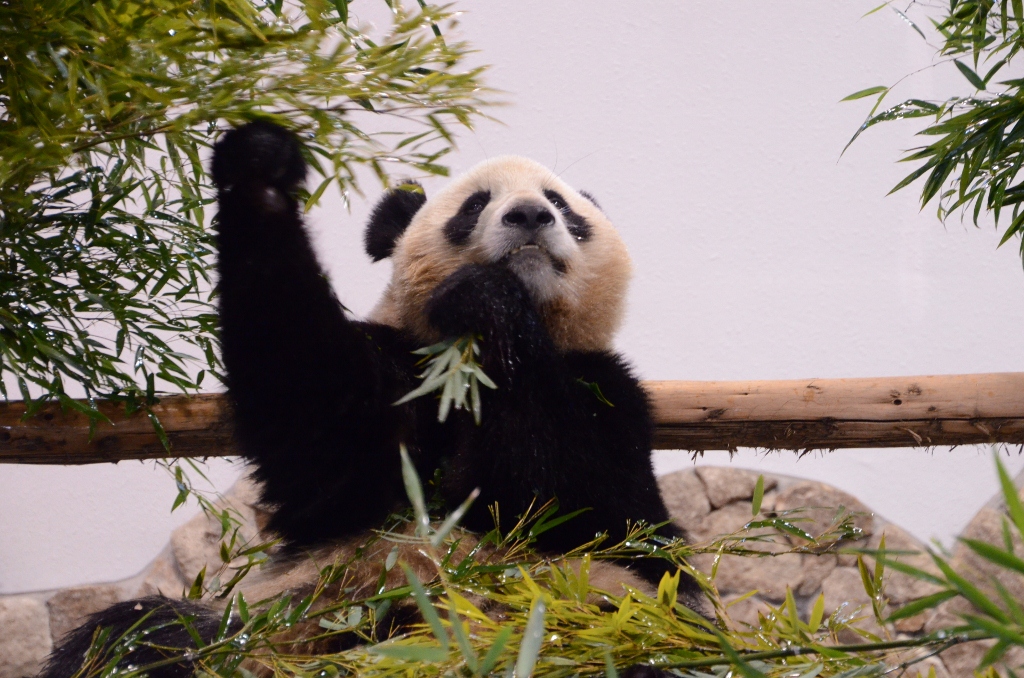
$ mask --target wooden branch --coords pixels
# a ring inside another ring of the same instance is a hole
[[[89,418],[83,414],[70,409],[62,411],[56,404],[23,421],[25,406],[20,400],[0,404],[0,463],[82,464],[169,457],[147,415],[141,412],[125,417],[123,406],[101,401],[98,409],[114,423],[98,422],[90,440]],[[180,457],[236,456],[225,397],[219,394],[194,396],[175,396],[163,398],[152,410],[159,419],[171,444],[173,455]]]
[[[798,450],[953,445],[996,443],[1024,444],[1024,373],[998,373],[992,374],[848,379],[732,382],[646,382],[654,403],[657,426],[655,448],[705,450],[745,447]]]
[[[854,379],[728,382],[647,381],[652,398],[657,426],[655,445],[657,449],[709,450],[743,447],[800,450],[870,447],[895,447],[1005,443],[1024,445],[1024,373]],[[24,407],[20,402],[0,403],[0,463],[81,464],[167,456],[145,413],[126,417],[119,406],[105,402],[99,407],[113,423],[99,422],[90,441],[88,418],[77,412],[54,407],[23,421]],[[154,409],[169,437],[174,457],[236,456],[225,397],[214,395],[166,397]]]

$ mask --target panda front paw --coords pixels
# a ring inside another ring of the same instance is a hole
[[[436,288],[428,302],[426,311],[429,323],[444,337],[463,336],[467,334],[481,334],[490,339],[495,333],[515,332],[529,322],[530,315],[535,315],[529,295],[519,278],[505,267],[494,264],[468,264],[459,269]]]
[[[257,121],[229,131],[215,144],[212,165],[213,180],[218,189],[224,190],[247,183],[275,187],[287,193],[291,192],[305,179],[306,165],[302,155],[300,142],[293,133],[273,123]]]

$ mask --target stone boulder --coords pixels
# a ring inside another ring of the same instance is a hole
[[[46,658],[52,649],[49,617],[46,604],[35,596],[0,596],[0,678],[29,678],[38,674]]]

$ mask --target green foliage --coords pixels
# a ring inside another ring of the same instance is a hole
[[[441,391],[439,407],[438,420],[444,423],[452,407],[457,410],[464,409],[472,411],[476,424],[481,424],[482,406],[479,388],[480,384],[492,389],[498,388],[486,374],[476,360],[480,353],[479,339],[473,336],[466,336],[456,339],[446,340],[431,346],[419,349],[413,352],[424,357],[419,364],[425,366],[424,372],[418,375],[422,383],[393,404],[399,405],[421,396],[437,391]]]
[[[987,562],[989,571],[994,573],[983,584],[954,569],[949,560],[936,553],[930,554],[937,571],[929,572],[903,563],[885,553],[883,544],[877,561],[937,586],[937,591],[907,604],[888,617],[890,621],[914,616],[935,608],[950,599],[960,597],[971,604],[972,612],[961,614],[962,624],[944,631],[948,638],[964,637],[985,638],[997,641],[982,658],[978,671],[986,670],[1005,656],[1011,649],[1024,650],[1024,603],[1007,589],[1002,581],[1024,576],[1024,561],[1016,552],[1024,536],[1024,506],[1010,477],[995,451],[994,456],[1004,501],[1003,544],[993,544],[973,539],[960,540],[974,555]]]
[[[537,676],[614,675],[635,663],[652,663],[689,678],[732,675],[829,677],[880,676],[908,661],[894,653],[907,648],[940,649],[980,635],[977,631],[894,640],[878,638],[858,627],[858,613],[843,609],[826,618],[823,595],[803,614],[790,591],[780,606],[768,608],[754,628],[734,621],[715,593],[712,579],[686,566],[682,560],[699,553],[767,558],[787,553],[833,554],[842,541],[862,536],[845,510],[840,510],[820,538],[802,538],[796,525],[807,519],[802,510],[785,511],[770,519],[753,521],[737,532],[702,544],[689,545],[656,537],[651,526],[635,525],[624,542],[607,545],[601,537],[560,559],[546,558],[532,550],[531,539],[553,521],[550,506],[537,507],[505,533],[495,529],[467,553],[457,548],[468,536],[452,520],[429,514],[423,486],[405,454],[403,464],[414,509],[391,517],[383,530],[368,538],[367,546],[381,540],[395,544],[382,564],[381,583],[394,567],[404,568],[407,583],[390,589],[383,583],[375,594],[359,600],[326,598],[329,586],[340,583],[357,560],[325,566],[312,593],[298,600],[285,594],[265,601],[248,600],[236,590],[198,588],[201,597],[230,596],[224,620],[232,613],[244,626],[229,634],[227,622],[212,641],[188,652],[206,675],[245,676],[257,666],[278,676],[533,675]],[[600,559],[629,559],[641,554],[675,563],[699,580],[715,609],[715,623],[686,608],[678,596],[679,574],[664,577],[654,598],[632,588],[625,595],[596,589],[590,574]],[[103,649],[107,636],[100,632],[80,677],[109,675],[131,647],[145,643],[146,619]],[[296,625],[313,623],[323,637],[355,633],[361,644],[344,652],[316,655],[288,643]],[[403,600],[418,606],[424,622],[403,635],[386,640],[377,636],[377,622]],[[432,562],[437,575],[425,582],[397,559],[398,545],[412,545]],[[881,599],[882,558],[868,571],[862,560],[862,575],[872,597]],[[176,661],[185,649],[156,664],[132,667],[117,674],[128,678]],[[868,642],[851,645],[837,642],[838,634],[852,630]],[[182,471],[175,472],[179,489],[196,494]],[[210,504],[217,520],[227,517]],[[177,622],[188,627],[193,621],[184,617]],[[488,552],[501,553],[497,562]],[[238,531],[225,527],[225,536]]]
[[[958,212],[970,215],[976,225],[982,212],[991,213],[997,225],[1002,217],[1007,224],[1000,244],[1024,233],[1024,183],[1017,178],[1024,161],[1024,78],[994,79],[998,74],[1019,71],[1021,50],[1024,45],[1024,10],[1021,0],[951,0],[938,18],[931,20],[941,40],[938,63],[952,61],[974,94],[952,97],[943,101],[908,100],[878,111],[891,88],[884,86],[868,87],[845,98],[851,100],[878,95],[875,105],[850,143],[866,129],[879,123],[908,118],[935,118],[919,135],[935,139],[926,145],[908,151],[903,160],[917,167],[891,190],[899,191],[924,176],[921,197],[922,207],[937,197],[940,220]],[[890,7],[924,38],[924,32],[904,14],[887,2],[875,10]],[[1024,239],[1020,251],[1024,258]]]
[[[386,184],[390,167],[444,175],[441,159],[453,147],[452,125],[469,125],[483,103],[479,69],[459,69],[468,47],[443,40],[439,26],[451,21],[450,9],[420,4],[411,12],[392,2],[394,21],[383,36],[367,36],[348,22],[348,1],[174,0],[14,0],[0,4],[0,386],[10,377],[27,401],[56,399],[74,408],[64,384],[79,383],[88,395],[121,398],[132,408],[152,403],[159,389],[194,390],[219,366],[211,293],[212,235],[207,228],[210,190],[203,164],[209,146],[223,127],[259,118],[276,121],[302,134],[310,166],[322,177],[308,197],[307,209],[334,183],[346,198],[359,187],[360,166]]]
[[[220,566],[210,573],[205,567],[199,572],[186,593],[186,598],[199,599],[208,596],[223,598],[231,594],[234,589],[252,569],[265,563],[271,550],[278,544],[279,540],[260,541],[244,534],[242,517],[233,507],[219,505],[215,500],[224,498],[217,496],[211,497],[205,492],[197,489],[182,464],[187,465],[191,471],[210,484],[209,480],[195,461],[186,458],[179,463],[170,464],[158,460],[173,477],[178,492],[171,508],[172,512],[193,499],[204,514],[220,526]]]

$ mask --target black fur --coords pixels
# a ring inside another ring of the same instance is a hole
[[[625,670],[620,674],[621,678],[671,678],[676,674],[645,664],[637,664]]]
[[[390,257],[398,239],[405,231],[415,214],[426,201],[426,197],[419,183],[409,181],[404,183],[398,187],[387,192],[372,211],[364,236],[365,251],[376,262]]]
[[[666,522],[669,518],[659,494],[650,463],[653,428],[647,396],[624,362],[614,354],[599,352],[561,352],[556,349],[520,280],[506,268],[496,265],[466,265],[439,287],[428,305],[428,320],[445,335],[456,336],[472,332],[482,335],[483,368],[499,387],[484,394],[484,421],[477,427],[468,415],[453,422],[456,446],[447,453],[444,479],[446,492],[454,501],[479,485],[484,494],[465,517],[469,527],[487,528],[490,518],[485,506],[497,501],[503,515],[511,517],[523,512],[535,495],[543,500],[557,497],[562,511],[589,510],[552,531],[542,534],[538,545],[545,550],[564,551],[592,539],[597,532],[607,531],[613,541],[624,537],[627,521]],[[666,569],[661,563],[652,561],[649,576],[656,581]],[[668,524],[660,529],[663,536],[682,536]],[[587,384],[597,384],[609,406]]]
[[[249,144],[251,126],[227,133],[215,146],[214,166],[250,168],[250,173],[237,172],[228,191],[219,184],[219,296],[222,348],[239,444],[247,457],[254,462],[254,477],[263,483],[265,502],[277,508],[268,525],[294,546],[305,546],[354,533],[381,522],[403,497],[399,459],[395,452],[400,441],[418,439],[415,405],[396,407],[390,405],[413,387],[411,351],[416,344],[387,327],[351,321],[346,317],[317,261],[301,221],[299,207],[293,195],[284,195],[285,210],[269,211],[261,200],[270,178],[255,169],[273,165],[273,155],[285,160],[296,156],[297,141],[288,135],[275,148],[266,144],[261,135]],[[247,158],[255,153],[271,156],[254,163]]]
[[[240,445],[264,487],[264,499],[276,508],[269,526],[295,548],[374,528],[404,497],[397,446],[404,441],[427,477],[440,464],[444,469],[444,495],[453,505],[462,501],[475,486],[483,493],[466,519],[468,527],[485,530],[491,526],[487,506],[497,502],[503,515],[512,519],[536,497],[543,501],[557,497],[564,512],[588,507],[589,511],[543,535],[541,548],[565,552],[605,530],[613,540],[623,538],[628,520],[662,524],[669,518],[659,495],[650,460],[653,427],[646,395],[621,358],[611,353],[558,351],[520,280],[501,264],[465,266],[439,287],[428,304],[428,320],[446,337],[473,332],[482,336],[483,367],[500,388],[483,392],[483,424],[477,427],[466,413],[455,413],[444,426],[436,423],[436,399],[420,398],[398,408],[391,404],[416,385],[413,350],[420,342],[392,328],[349,320],[334,295],[308,241],[293,197],[284,212],[269,212],[257,198],[268,179],[253,171],[219,195],[220,303],[223,354]],[[263,140],[249,148],[244,143],[249,127],[228,133],[215,149],[215,164],[255,168],[269,163],[247,161],[248,155],[271,152]],[[297,140],[287,136],[276,153],[283,159],[298,157]],[[613,408],[601,401],[586,384],[597,384]],[[654,561],[651,578],[657,580],[665,567]],[[668,524],[660,532],[668,537],[679,533]],[[479,212],[472,199],[463,207]]]
[[[572,235],[579,241],[586,241],[590,239],[592,228],[585,218],[573,211],[566,201],[558,192],[551,190],[545,190],[544,195],[551,202],[554,207],[560,211],[567,224],[567,228]],[[585,197],[589,197],[596,206],[596,202],[589,195]]]
[[[629,520],[663,524],[657,532],[666,537],[683,536],[670,522],[655,481],[650,461],[653,427],[647,395],[622,358],[610,352],[561,351],[556,347],[521,281],[501,263],[464,266],[437,288],[427,306],[428,321],[444,336],[481,335],[483,368],[499,387],[483,390],[483,423],[478,427],[466,412],[454,412],[443,426],[437,422],[437,399],[422,397],[397,408],[391,404],[418,385],[414,351],[422,342],[390,327],[348,319],[314,254],[291,190],[304,173],[298,141],[283,130],[256,123],[225,134],[214,149],[214,175],[218,188],[219,297],[223,355],[239,447],[252,465],[273,513],[268,526],[293,550],[379,527],[386,515],[404,501],[398,444],[405,443],[424,478],[443,468],[442,494],[451,505],[459,504],[477,486],[482,494],[463,521],[470,529],[487,530],[494,526],[487,507],[497,502],[506,527],[534,500],[557,499],[563,512],[588,510],[540,536],[540,549],[564,553],[606,531],[613,543],[624,538]],[[48,678],[67,678],[78,667],[84,642],[98,623],[123,628],[125,608],[116,606],[87,623],[54,653]],[[670,566],[659,559],[643,559],[630,565],[655,584]],[[191,603],[162,601],[168,610],[207,620]],[[683,575],[680,592],[692,601],[701,598],[698,583]],[[468,213],[481,211],[487,199],[476,195],[477,202],[463,206]],[[391,214],[391,207],[375,210],[375,216]]]
[[[291,191],[303,181],[306,175],[306,166],[302,156],[301,146],[295,142],[292,134],[279,126],[266,122],[255,122],[225,135],[218,143],[212,164],[212,175],[215,183],[222,193],[258,176],[260,185]]]
[[[490,193],[486,191],[478,191],[467,198],[460,207],[459,211],[447,221],[444,227],[444,233],[448,241],[455,245],[463,245],[477,226],[480,215],[490,200]]]
[[[94,641],[94,635],[101,627],[110,631],[102,646],[104,650],[112,650],[115,643],[122,642],[125,648],[133,647],[125,662],[140,668],[146,665],[184,654],[188,649],[196,647],[188,626],[206,642],[210,642],[217,634],[221,621],[221,614],[191,601],[151,597],[142,599],[119,603],[88,617],[85,623],[70,633],[52,653],[39,678],[69,678],[77,672]],[[187,678],[193,675],[195,668],[192,662],[182,661],[150,670],[149,678]],[[113,655],[100,653],[96,668],[102,667]],[[237,620],[226,629],[230,635],[239,627]]]
[[[588,192],[580,189],[579,194],[588,200],[596,207],[599,209],[602,209],[600,205],[595,196]]]

